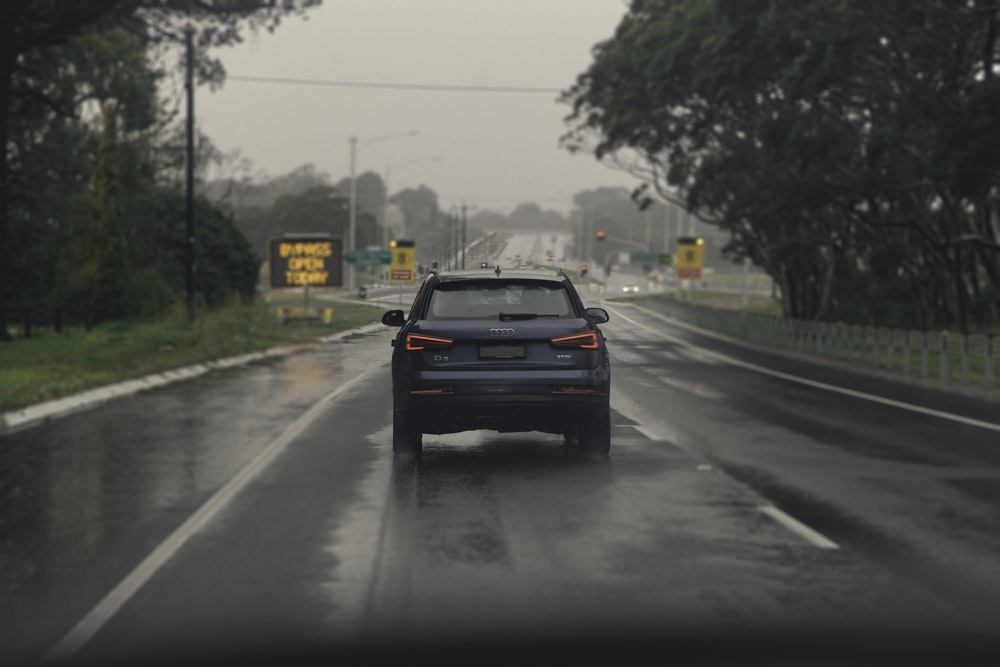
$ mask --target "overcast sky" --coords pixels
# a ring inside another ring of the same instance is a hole
[[[217,51],[231,77],[220,91],[198,88],[195,113],[200,128],[225,153],[237,149],[259,170],[275,177],[310,163],[336,180],[350,174],[350,136],[358,137],[357,172],[376,171],[384,176],[388,165],[391,191],[426,184],[438,193],[443,208],[464,203],[475,208],[505,211],[531,200],[544,207],[568,212],[574,192],[603,185],[635,186],[635,178],[600,164],[590,155],[572,155],[558,146],[569,106],[557,102],[558,90],[567,89],[590,63],[593,44],[610,37],[627,8],[625,0],[327,0],[306,19],[288,19],[275,33],[252,36],[243,45]],[[369,88],[248,81],[241,77],[339,82],[551,89],[545,92],[481,92]],[[396,136],[412,131],[420,132],[415,136]]]

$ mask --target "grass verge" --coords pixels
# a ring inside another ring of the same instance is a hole
[[[317,338],[378,321],[382,311],[365,302],[345,301],[314,303],[318,307],[333,307],[334,315],[329,325],[314,321],[295,321],[282,325],[276,316],[276,305],[301,306],[301,296],[278,295],[249,306],[231,305],[215,311],[199,313],[192,322],[179,310],[155,321],[105,323],[90,330],[70,329],[61,334],[44,330],[34,337],[0,344],[0,413],[101,386],[215,359],[264,350],[275,346],[315,344]]]

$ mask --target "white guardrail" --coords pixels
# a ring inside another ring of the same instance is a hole
[[[672,317],[749,343],[798,353],[850,365],[902,375],[908,378],[966,387],[979,387],[992,392],[997,388],[998,369],[997,339],[994,334],[977,334],[908,330],[785,319],[781,317],[688,304],[664,299],[656,301],[656,307]]]

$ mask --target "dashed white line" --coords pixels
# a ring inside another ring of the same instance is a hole
[[[644,325],[624,315],[620,311],[609,308],[619,317],[637,327],[688,348],[701,350],[704,355],[756,372],[811,387],[909,411],[989,430],[1000,432],[1000,423],[988,422],[870,394],[804,378],[747,362],[716,352],[702,348],[682,339]],[[652,316],[662,317],[655,313],[649,312]]]
[[[634,424],[632,428],[648,439],[655,442],[658,441],[663,441],[667,439],[662,437],[651,429],[642,424]]]
[[[817,547],[822,549],[833,550],[839,549],[839,545],[824,536],[776,507],[771,505],[763,505],[758,507],[759,511],[768,516]]]

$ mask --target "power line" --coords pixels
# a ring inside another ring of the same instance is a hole
[[[410,90],[444,92],[479,92],[502,93],[541,94],[561,94],[564,89],[545,87],[517,86],[489,86],[467,85],[431,84],[415,84],[382,82],[325,80],[235,75],[227,75],[227,80],[257,83],[312,86],[398,90]]]

